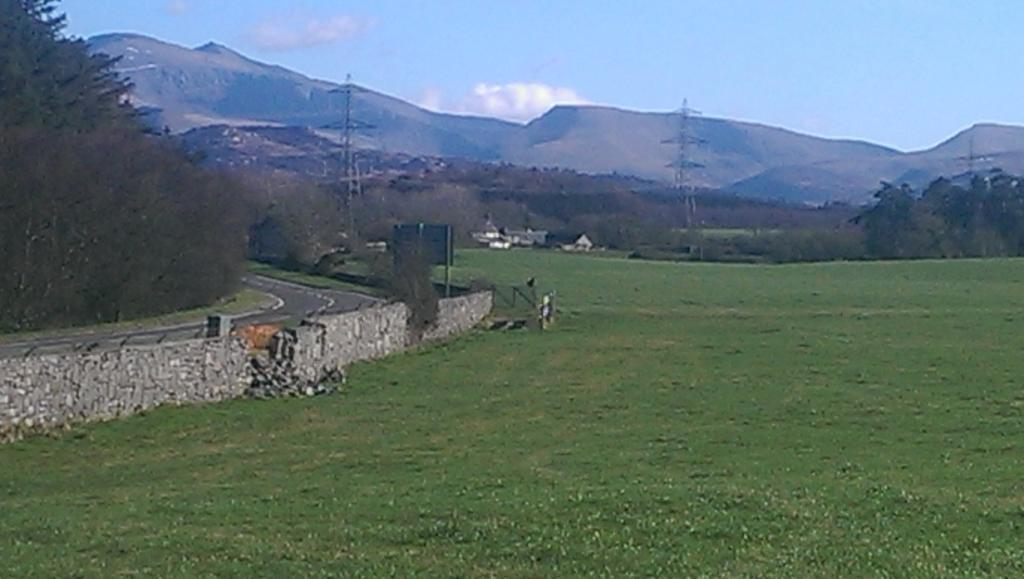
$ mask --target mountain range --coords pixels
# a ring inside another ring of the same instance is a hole
[[[928,150],[905,152],[863,141],[821,138],[756,123],[696,116],[689,121],[689,131],[700,144],[690,147],[692,160],[702,166],[691,171],[692,185],[721,189],[746,196],[807,203],[865,202],[882,179],[920,186],[937,177],[998,168],[1014,173],[1024,172],[1024,127],[978,124]],[[558,106],[529,123],[521,124],[490,118],[440,113],[358,86],[353,92],[352,115],[373,129],[358,132],[355,146],[416,157],[453,158],[541,167],[557,167],[589,173],[615,173],[666,182],[671,181],[677,148],[670,143],[680,130],[678,114],[641,112],[591,105]],[[132,103],[153,113],[155,122],[178,133],[211,126],[305,127],[323,138],[338,139],[337,124],[343,115],[345,99],[336,83],[313,79],[281,67],[254,61],[222,45],[211,43],[192,49],[135,34],[106,34],[89,39],[90,50],[120,58],[115,68],[133,83]]]

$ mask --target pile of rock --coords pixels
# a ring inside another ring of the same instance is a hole
[[[267,352],[252,356],[250,364],[250,384],[246,394],[252,398],[309,397],[333,393],[336,389],[328,383],[344,383],[345,377],[343,370],[326,369],[313,373],[300,369],[295,362],[295,344],[297,340],[294,332],[285,330],[277,333],[273,338]]]

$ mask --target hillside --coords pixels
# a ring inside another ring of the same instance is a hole
[[[866,201],[881,180],[906,180],[918,187],[938,176],[965,172],[972,141],[978,168],[1001,167],[1010,171],[1024,171],[1024,128],[989,125],[978,125],[929,150],[907,153],[861,141],[827,139],[760,124],[713,118],[694,118],[692,132],[704,142],[692,154],[705,167],[694,171],[693,182],[697,186],[723,189],[749,196],[798,202]],[[674,136],[679,119],[671,113],[645,113],[598,106],[559,106],[525,125],[494,119],[431,112],[394,97],[359,87],[353,102],[354,117],[375,127],[357,136],[357,146],[415,156],[450,157],[542,167],[557,167],[592,173],[617,173],[668,182],[675,148],[663,142]],[[323,128],[337,122],[344,108],[344,96],[333,92],[340,85],[310,78],[278,66],[257,62],[213,42],[192,50],[139,35],[111,34],[90,39],[91,50],[122,58],[118,71],[134,83],[133,101],[137,106],[158,110],[155,122],[176,132],[214,125],[312,127],[328,138],[332,132]]]
[[[193,129],[180,136],[185,149],[191,153],[199,155],[210,165],[234,169],[254,168],[263,171],[286,173],[316,180],[332,180],[345,172],[342,151],[339,144],[320,133],[303,127],[275,126],[254,126],[242,127],[222,125],[212,125]],[[360,170],[367,175],[416,173],[440,168],[448,164],[440,158],[370,149],[362,149],[357,157]]]
[[[603,107],[573,107],[556,108],[526,126],[526,143],[507,151],[507,160],[517,164],[563,166],[587,172],[617,172],[667,180],[671,178],[670,164],[675,154],[673,145],[663,143],[675,135],[679,119],[672,113],[643,113]],[[693,159],[706,167],[694,173],[696,184],[708,187],[724,188],[773,168],[798,164],[811,164],[843,159],[855,159],[867,161],[886,160],[899,155],[897,151],[863,142],[823,139],[763,125],[714,118],[695,118],[690,121],[693,135],[705,143],[693,150]]]
[[[312,79],[279,67],[255,62],[223,46],[211,43],[195,49],[184,48],[139,35],[113,34],[92,38],[89,43],[93,51],[121,57],[118,70],[135,84],[133,98],[136,106],[160,109],[159,123],[177,132],[209,125],[260,125],[324,127],[338,122],[344,106],[344,95],[330,93],[340,85]],[[483,160],[499,160],[499,145],[519,129],[517,125],[493,119],[471,118],[433,113],[392,97],[367,90],[359,90],[354,100],[354,116],[376,128],[357,143],[363,146],[418,155],[457,156]]]

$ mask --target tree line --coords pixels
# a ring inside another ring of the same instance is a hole
[[[933,182],[919,194],[907,185],[884,184],[875,196],[878,202],[857,217],[856,222],[863,227],[865,240],[865,255],[875,258],[939,258],[1017,256],[1024,255],[1024,181],[1017,177],[997,171],[984,175],[973,176],[969,182],[961,185],[944,178]]]
[[[126,98],[129,87],[113,73],[113,59],[89,54],[83,41],[63,37],[63,21],[52,0],[0,0],[0,283],[0,331],[15,331],[120,320],[209,304],[236,290],[245,254],[246,207],[239,203],[241,186],[236,181],[197,166],[168,139],[148,134]]]
[[[959,178],[955,181],[945,178],[936,179],[920,192],[905,184],[884,183],[874,196],[876,201],[853,216],[823,228],[792,227],[733,235],[707,236],[700,231],[652,230],[634,248],[634,256],[659,259],[700,259],[710,261],[787,262],[845,260],[991,257],[1024,255],[1024,179],[996,170],[985,175]],[[838,215],[853,208],[840,208]]]

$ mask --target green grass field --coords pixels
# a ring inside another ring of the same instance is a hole
[[[689,231],[708,238],[724,238],[749,237],[759,235],[771,235],[779,233],[782,230],[769,228],[765,229],[735,228],[695,228]],[[688,231],[684,229],[681,231]]]
[[[346,282],[331,277],[281,269],[264,263],[254,262],[249,262],[248,271],[263,276],[317,288],[324,289],[354,292],[381,297],[386,293],[380,288]]]
[[[543,289],[556,289],[562,313],[552,332],[478,332],[463,339],[353,368],[343,394],[331,397],[176,408],[0,447],[0,576],[488,576],[1011,577],[1024,575],[1024,335],[1024,260],[753,266],[657,263],[526,251],[461,253],[457,275],[514,285],[534,275]]]

